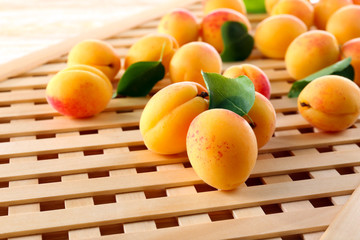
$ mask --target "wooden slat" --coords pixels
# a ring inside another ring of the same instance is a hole
[[[48,75],[46,76],[24,77],[18,77],[10,79],[6,81],[0,82],[0,91],[12,90],[17,89],[26,89],[41,88],[45,88],[49,80],[51,79],[52,75]]]
[[[244,218],[214,222],[207,224],[197,224],[189,226],[162,229],[145,233],[124,234],[122,235],[106,236],[101,238],[102,240],[121,239],[157,239],[161,238],[168,239],[238,239],[261,239],[306,233],[326,229],[330,221],[340,209],[339,207],[325,207],[309,210],[305,210],[300,214],[297,212],[289,212],[256,217]],[[94,240],[98,238],[91,238]]]
[[[26,214],[17,216],[5,216],[0,219],[0,237],[5,237],[26,234],[38,233],[40,231],[53,231],[78,228],[84,226],[89,227],[102,225],[110,222],[114,223],[153,219],[198,213],[228,209],[246,207],[269,204],[324,197],[348,194],[353,192],[356,187],[360,184],[360,174],[351,174],[333,178],[305,180],[287,183],[281,183],[257,186],[246,188],[239,188],[231,192],[221,191],[216,191],[201,193],[194,195],[188,195],[140,200],[119,203],[99,205],[92,207],[86,207],[53,211],[31,214],[32,221],[28,221],[28,216]],[[56,218],[56,222],[51,220]]]

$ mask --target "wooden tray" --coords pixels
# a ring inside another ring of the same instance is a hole
[[[76,120],[61,116],[45,102],[45,86],[53,74],[66,66],[66,56],[51,56],[51,50],[46,58],[56,57],[52,61],[0,83],[0,239],[74,239],[282,239],[287,240],[306,239],[319,239],[360,182],[360,122],[344,132],[332,134],[320,132],[313,128],[297,113],[296,99],[290,99],[286,96],[292,80],[286,71],[283,61],[263,58],[255,49],[248,62],[261,67],[271,79],[272,95],[271,100],[277,112],[277,127],[274,136],[268,144],[261,149],[255,169],[244,185],[231,192],[217,191],[202,182],[195,174],[185,154],[170,156],[160,156],[148,151],[144,145],[138,127],[141,112],[149,98],[129,98],[113,99],[104,112],[93,118]],[[146,23],[114,35],[106,40],[116,48],[123,57],[130,45],[145,34],[155,32],[159,17]],[[201,17],[201,5],[198,1],[187,7]],[[255,26],[266,15],[248,15]],[[155,87],[154,92],[171,83],[166,78]],[[20,66],[16,66],[18,73],[25,70]],[[225,69],[232,64],[223,64]]]

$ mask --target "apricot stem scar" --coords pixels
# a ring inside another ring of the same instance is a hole
[[[201,96],[199,97],[205,98],[209,96],[207,92],[202,92],[197,96]]]
[[[310,108],[312,106],[304,102],[300,102],[301,107],[306,107]]]

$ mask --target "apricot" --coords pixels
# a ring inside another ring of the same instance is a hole
[[[258,67],[254,65],[250,64],[240,64],[242,65],[238,65],[232,66],[225,70],[223,74],[225,77],[232,78],[236,78],[242,75],[244,75],[248,77],[253,83],[256,91],[260,93],[266,97],[266,98],[270,98],[270,94],[271,90],[270,82],[266,74]]]
[[[220,73],[222,66],[222,61],[220,56],[218,52],[210,45],[204,42],[191,42],[180,47],[174,55],[170,63],[169,71],[172,82],[176,82],[189,81],[196,82],[206,87],[205,83],[202,76],[201,71],[202,70],[205,72],[211,72]]]
[[[172,84],[162,89],[153,96],[146,105],[140,119],[140,130],[144,140],[144,142],[148,149],[159,154],[171,154],[180,153],[186,151],[186,135],[191,121],[200,113],[208,109],[208,100],[203,97],[207,96],[200,94],[207,91],[199,84],[192,82],[183,82],[178,83]]]
[[[360,0],[353,0],[353,3],[359,5],[360,5]]]
[[[334,35],[337,39],[339,44],[343,44],[349,40],[355,38],[360,37],[360,6],[356,5],[350,5],[341,8],[334,13],[329,19],[326,26],[326,30]]]
[[[112,86],[108,78],[99,70],[91,66],[73,65],[57,73],[49,82],[46,89],[46,99],[51,106],[61,114],[77,118],[86,118],[97,114],[105,109],[112,96]]]
[[[267,57],[272,58],[277,58],[281,59],[284,58],[287,49],[291,42],[297,37],[301,34],[306,32],[307,28],[305,24],[299,19],[293,15],[285,14],[281,14],[268,17],[259,23],[256,29],[254,38],[255,42],[255,46],[259,49],[261,53]]]
[[[227,21],[235,21],[240,22],[246,25],[248,32],[252,29],[249,21],[246,16],[236,11],[231,9],[227,9],[223,8],[224,9],[218,9],[211,12],[202,19],[201,26],[200,35],[203,41],[208,43],[215,47],[216,50],[221,53],[223,51],[224,45],[222,38],[221,31],[221,26]]]
[[[243,14],[246,14],[246,7],[243,0],[204,0],[203,3],[203,11],[205,15],[209,13],[214,10],[221,8],[225,8],[232,9],[239,12]]]
[[[354,78],[354,82],[359,86],[360,86],[360,38],[356,38],[346,42],[343,46],[342,44],[341,50],[343,58],[351,57],[351,65],[353,66],[355,74]]]
[[[250,174],[255,164],[258,150],[255,135],[247,121],[243,118],[231,111],[224,109],[211,109],[200,114],[193,120],[189,128],[186,141],[187,151],[190,163],[197,174],[203,181],[213,187],[223,190],[230,190],[235,188],[246,181]]]
[[[312,26],[313,24],[314,13],[314,9],[312,5],[308,1],[304,0],[281,0],[274,6],[271,12],[271,15],[288,14],[292,15],[299,18],[299,19],[303,21],[308,28]]]
[[[257,145],[259,149],[267,143],[271,138],[275,130],[276,124],[276,115],[274,107],[271,103],[266,97],[259,93],[255,91],[255,99],[254,104],[247,115],[251,118],[250,119],[245,116],[244,117],[249,123],[252,127],[256,137]]]
[[[286,67],[291,77],[297,79],[301,79],[326,67],[333,64],[339,60],[339,47],[336,38],[332,34],[322,30],[313,30],[302,34],[295,38],[286,51],[285,60]]]
[[[337,10],[344,6],[352,4],[352,0],[320,0],[319,2],[315,4],[314,11],[314,24],[317,28],[321,30],[325,30],[327,22],[331,15]]]
[[[73,47],[69,53],[67,62],[68,66],[76,65],[81,64],[89,65],[98,69],[104,73],[109,79],[109,80],[113,81],[120,68],[120,57],[116,53],[114,49],[111,45],[106,42],[99,40],[91,39],[93,40],[85,40],[77,44]]]
[[[340,76],[332,75],[328,75],[316,79],[311,82],[303,89],[298,98],[298,108],[300,113],[310,124],[319,129],[331,132],[344,130],[353,125],[358,118],[360,113],[360,89],[355,83],[348,79]]]
[[[159,61],[161,56],[162,51],[164,45],[164,49],[162,59],[162,63],[165,67],[165,71],[168,72],[169,68],[169,63],[172,57],[179,46],[175,38],[170,35],[166,34],[157,33],[155,34],[150,34],[141,38],[135,43],[131,46],[125,58],[125,62],[124,65],[126,70],[131,64],[142,61]]]
[[[182,9],[178,8],[180,9],[175,9],[163,16],[158,26],[158,32],[168,34],[174,37],[179,45],[181,46],[188,42],[197,41],[199,37],[199,25],[197,22],[196,18],[193,13],[192,13],[186,9]]]

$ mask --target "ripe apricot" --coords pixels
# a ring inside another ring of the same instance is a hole
[[[274,6],[271,12],[271,15],[288,14],[292,15],[299,18],[301,20],[305,23],[308,28],[312,26],[313,22],[314,14],[314,9],[312,5],[308,1],[304,0],[281,0]]]
[[[227,21],[235,21],[240,22],[246,25],[248,32],[252,29],[249,21],[246,16],[234,10],[230,9],[222,8],[224,9],[218,9],[211,12],[203,18],[201,25],[200,35],[203,41],[208,43],[215,47],[216,50],[221,53],[223,50],[224,46],[221,33],[221,26]]]
[[[247,117],[244,117],[251,125],[256,136],[257,144],[259,149],[267,143],[271,138],[275,130],[276,124],[276,115],[274,107],[271,103],[266,97],[259,93],[255,91],[255,100],[254,104],[247,115],[252,119],[252,123]]]
[[[348,79],[340,76],[332,75],[328,75],[316,79],[311,82],[303,89],[298,98],[298,108],[300,113],[310,124],[319,129],[332,132],[344,130],[349,127],[358,119],[360,112],[360,89],[355,83]]]
[[[327,22],[331,15],[337,10],[344,6],[352,4],[352,0],[320,0],[319,2],[315,4],[314,11],[314,24],[317,28],[321,30],[325,30]]]
[[[155,34],[150,34],[141,38],[135,43],[131,46],[125,58],[125,69],[127,69],[131,64],[142,61],[159,61],[161,56],[162,51],[164,45],[164,49],[162,59],[162,63],[165,67],[165,71],[168,72],[169,68],[169,63],[176,50],[178,49],[178,44],[174,37],[170,35],[166,34],[157,33]]]
[[[199,37],[199,25],[197,22],[196,18],[193,13],[192,13],[186,9],[182,9],[178,8],[180,9],[175,9],[163,16],[158,26],[158,32],[168,34],[174,37],[180,46],[193,41],[197,41]]]
[[[92,39],[90,40],[85,40],[79,43],[73,47],[69,53],[67,62],[68,66],[83,64],[91,66],[96,68],[103,72],[109,79],[109,80],[113,81],[120,68],[120,59],[117,55],[114,49],[111,45],[106,42],[99,40]]]
[[[266,56],[270,58],[284,58],[287,49],[291,42],[297,37],[301,34],[306,32],[307,28],[305,24],[299,19],[293,15],[285,14],[281,14],[268,17],[258,24],[256,29],[254,38],[255,42],[255,46]]]
[[[193,82],[182,82],[178,83],[172,84],[162,89],[153,96],[146,105],[140,119],[140,130],[147,148],[159,154],[171,154],[180,153],[186,151],[186,135],[191,121],[200,113],[208,109],[208,102],[201,93],[207,91],[200,85]]]
[[[266,12],[270,14],[271,13],[273,8],[279,1],[280,0],[265,0],[265,4]]]
[[[205,72],[211,72],[220,73],[222,66],[222,62],[221,58],[219,54],[215,49],[215,48],[208,44],[203,42],[191,42],[180,47],[174,55],[170,63],[170,71],[169,71],[172,82],[176,82],[189,81],[196,82],[206,87],[205,83],[202,76],[201,71],[202,70]]]
[[[359,86],[360,86],[360,38],[356,38],[346,42],[343,46],[342,44],[341,50],[343,58],[351,57],[351,65],[353,66],[355,74],[354,78],[354,82]]]
[[[298,36],[298,37],[293,40],[286,51],[285,60],[286,68],[292,78],[297,79],[301,79],[326,67],[338,61],[340,55],[339,51],[339,47],[336,38],[332,34],[322,30],[312,30]]]
[[[232,66],[225,70],[223,74],[225,77],[232,78],[236,78],[242,75],[244,75],[248,77],[253,83],[256,91],[260,93],[266,97],[266,98],[270,98],[270,94],[271,90],[270,82],[266,74],[258,67],[254,65],[250,64],[243,64],[239,65],[236,65]]]
[[[343,44],[349,40],[355,38],[360,37],[360,6],[356,5],[349,5],[339,9],[333,14],[331,16],[328,21],[326,26],[326,30],[334,35],[337,39],[339,44]]]
[[[230,190],[235,188],[246,181],[250,174],[255,164],[258,152],[255,134],[245,119],[231,111],[224,109],[211,109],[200,114],[193,120],[189,128],[186,141],[187,149],[187,153],[191,164],[198,176],[208,184],[218,189],[225,190]]]
[[[79,65],[73,65],[57,73],[49,82],[46,89],[46,97],[49,104],[61,114],[77,118],[83,118],[95,115],[104,110],[112,96],[112,86],[108,78],[99,70],[91,66]]]
[[[223,8],[232,9],[239,12],[243,14],[246,14],[246,8],[243,0],[204,0],[203,3],[203,11],[205,15],[216,9]]]

